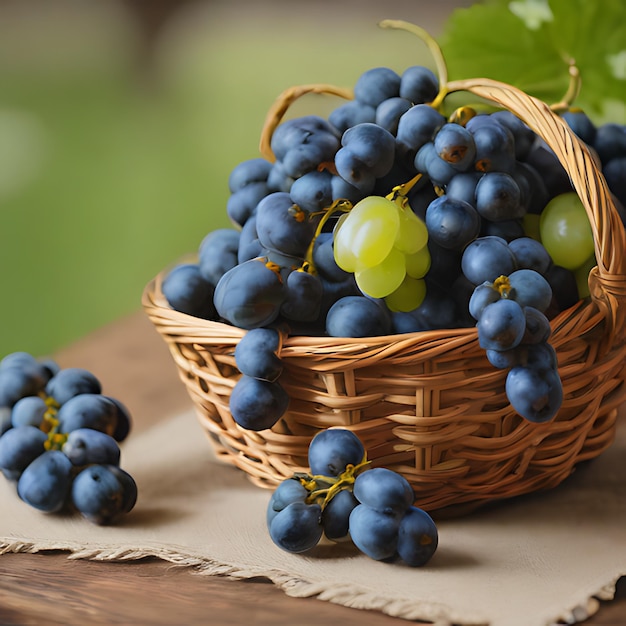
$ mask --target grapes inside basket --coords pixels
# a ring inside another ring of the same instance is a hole
[[[505,83],[482,78],[448,82],[445,60],[433,39],[416,25],[388,20],[380,25],[413,32],[431,48],[437,71],[412,65],[400,73],[383,66],[363,72],[351,90],[324,84],[288,88],[271,107],[261,133],[259,157],[243,161],[231,171],[226,212],[234,226],[209,233],[200,244],[197,259],[167,269],[146,287],[143,303],[147,313],[167,343],[217,455],[243,469],[259,486],[272,487],[299,472],[308,472],[308,447],[314,435],[333,426],[351,430],[363,442],[370,463],[402,473],[414,490],[417,504],[431,510],[481,503],[558,485],[579,462],[599,455],[613,440],[617,408],[624,399],[624,178],[626,171],[626,128],[616,124],[597,125],[573,105],[581,77],[572,65],[570,87],[560,102],[547,104]],[[309,93],[344,99],[325,119],[319,115],[287,116],[291,104]],[[465,96],[465,104],[450,106],[451,94]]]

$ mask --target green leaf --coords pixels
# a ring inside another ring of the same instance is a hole
[[[581,89],[575,105],[584,109],[598,123],[609,121],[626,123],[625,107],[618,106],[625,101],[626,87],[626,2],[621,0],[487,0],[467,8],[455,10],[447,22],[440,42],[451,80],[486,77],[507,82],[549,103],[560,101],[569,84],[568,64],[573,61],[581,73]]]

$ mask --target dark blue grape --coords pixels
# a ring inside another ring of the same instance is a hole
[[[551,198],[564,193],[572,191],[572,183],[567,172],[552,149],[544,141],[538,141],[533,147],[526,158],[525,163],[541,174],[541,178],[545,186],[548,198]]]
[[[527,347],[521,344],[514,348],[506,350],[499,350],[487,349],[485,352],[487,359],[492,366],[498,369],[507,370],[525,363],[527,351]]]
[[[259,157],[246,160],[238,164],[231,171],[228,180],[228,188],[231,193],[235,193],[240,189],[252,183],[262,182],[266,181],[273,165],[268,161]]]
[[[476,201],[475,195],[478,182],[484,174],[477,172],[457,172],[454,176],[447,184],[445,188],[446,195],[450,198],[464,201],[474,206]]]
[[[379,303],[364,296],[344,296],[335,301],[327,312],[326,319],[326,330],[329,335],[335,337],[360,337],[377,336],[389,334],[391,327],[390,315]]]
[[[514,139],[512,132],[507,128],[493,119],[488,115],[480,115],[468,120],[466,127],[473,135],[476,148],[475,169],[481,172],[497,171],[509,173],[514,172],[516,161]]]
[[[490,114],[491,119],[495,120],[509,130],[512,134],[514,139],[515,153],[516,159],[521,160],[525,159],[532,147],[537,137],[533,130],[528,127],[523,121],[511,112],[507,110],[501,110]]]
[[[238,264],[238,253],[240,238],[240,231],[226,228],[221,228],[213,231],[206,235],[199,246],[198,261],[199,270],[204,279],[215,286],[224,273],[233,267]]]
[[[376,107],[356,100],[351,100],[339,106],[329,113],[328,121],[341,133],[358,124],[363,123],[374,123],[376,118]]]
[[[593,146],[601,161],[603,168],[612,159],[626,155],[626,125],[610,122],[598,126]]]
[[[300,553],[310,550],[318,544],[323,534],[323,528],[321,522],[321,507],[317,504],[307,504],[297,501],[289,504],[272,518],[269,527],[269,533],[272,540],[276,545],[287,552]]]
[[[290,273],[286,280],[285,298],[281,306],[280,312],[286,319],[302,322],[312,322],[318,318],[321,306],[323,291],[323,285],[321,279],[315,274],[304,269],[298,269]]]
[[[357,101],[371,106],[376,107],[384,101],[390,98],[398,96],[401,83],[401,78],[396,72],[389,68],[385,67],[376,67],[365,71],[360,75],[355,84],[354,89],[354,97]]]
[[[515,258],[517,269],[531,269],[543,275],[547,272],[552,262],[550,255],[542,244],[538,241],[529,237],[520,237],[509,242],[509,247]]]
[[[473,136],[465,127],[455,123],[447,123],[438,131],[434,138],[434,147],[438,156],[457,170],[463,171],[468,169],[472,166],[476,153],[476,148]]]
[[[507,375],[506,382],[506,394],[509,401],[514,410],[525,419],[534,423],[544,423],[552,420],[558,412],[563,400],[563,391],[561,381],[557,371],[553,369],[542,369],[526,366],[519,366],[511,369]]]
[[[375,123],[388,131],[393,135],[396,135],[400,118],[412,105],[410,101],[404,98],[398,97],[393,97],[381,102],[376,109],[375,119]]]
[[[322,525],[324,530],[324,534],[329,540],[337,542],[349,539],[349,519],[352,511],[359,503],[352,493],[349,489],[343,489],[334,495],[324,508],[322,512]]]
[[[479,345],[484,349],[503,350],[508,350],[519,345],[524,335],[526,327],[526,319],[522,307],[514,300],[504,298],[484,307],[477,323]]]
[[[455,300],[447,291],[429,283],[427,287],[426,295],[422,303],[413,313],[420,325],[422,330],[431,330],[455,327],[458,319],[458,314]]]
[[[562,117],[574,133],[584,142],[589,145],[593,145],[596,139],[597,131],[596,125],[593,122],[584,111],[578,109],[565,111],[562,115]]]
[[[114,402],[109,398],[100,394],[90,393],[85,393],[72,397],[62,404],[57,414],[60,432],[67,433],[80,428],[89,428],[98,430],[112,436],[115,431],[118,414],[118,409]]]
[[[354,508],[350,515],[349,522],[349,528],[351,539],[357,548],[372,559],[382,561],[392,559],[396,554],[398,542],[398,534],[401,516],[389,515],[376,510],[366,505],[360,504]]]
[[[508,276],[510,285],[510,296],[523,307],[528,306],[533,307],[544,313],[548,308],[552,300],[552,290],[548,281],[540,274],[534,270],[526,269],[520,269],[512,273]]]
[[[521,202],[521,191],[514,178],[508,174],[503,172],[489,171],[481,178],[476,187],[476,199],[475,206],[479,214],[485,219],[496,222],[521,218],[527,213]]]
[[[304,503],[309,493],[299,480],[292,478],[284,479],[276,488],[269,499],[266,515],[266,521],[269,530],[270,523],[276,515],[290,504],[294,502],[300,502]]]
[[[579,296],[577,282],[575,276],[571,270],[558,265],[552,264],[545,274],[545,277],[549,284],[553,295],[553,303],[555,303],[559,311],[566,310],[578,302],[580,298]]]
[[[242,374],[255,378],[274,382],[280,375],[282,371],[282,363],[277,354],[280,343],[279,333],[275,329],[265,328],[256,328],[248,331],[241,339],[235,349],[235,359],[237,367]]]
[[[262,256],[237,265],[223,275],[215,288],[214,303],[217,311],[220,316],[235,326],[245,329],[265,326],[273,322],[279,316],[280,306],[284,298],[284,287],[279,268],[268,262]]]
[[[514,170],[511,174],[519,187],[521,197],[520,202],[526,213],[534,214],[538,215],[543,211],[550,198],[549,192],[542,176],[535,168],[527,163],[518,161],[515,166]]]
[[[314,436],[309,445],[308,452],[308,462],[312,474],[333,477],[341,475],[346,469],[348,465],[356,466],[362,461],[365,453],[364,446],[358,437],[350,430],[338,427],[325,429]]]
[[[398,529],[397,553],[406,564],[413,567],[420,567],[428,563],[438,548],[438,531],[434,521],[425,511],[413,506],[405,512]]]
[[[272,169],[268,177],[267,185],[270,192],[282,192],[289,193],[295,179],[294,177],[288,174],[284,165],[281,161],[277,161],[272,164]],[[251,217],[253,217],[255,213],[253,213]]]
[[[237,254],[237,264],[241,264],[252,259],[263,256],[265,251],[258,239],[256,228],[256,217],[252,216],[243,227],[240,232],[239,242]]]
[[[111,465],[94,464],[85,468],[75,477],[71,489],[71,501],[83,517],[96,524],[106,525],[114,523],[121,517],[131,511],[137,501],[137,486],[133,478],[126,472],[117,466]]]
[[[132,425],[132,418],[129,409],[121,402],[118,399],[106,396],[115,406],[116,412],[115,428],[112,435],[117,442],[123,441],[129,435]]]
[[[413,165],[416,153],[423,145],[432,140],[436,133],[446,122],[446,118],[435,109],[427,104],[417,104],[409,109],[399,120],[396,138],[398,153],[405,163]]]
[[[235,422],[243,428],[248,430],[259,431],[271,428],[286,411],[289,403],[289,397],[279,383],[262,380],[242,375],[232,390],[229,402],[230,411]]]
[[[289,193],[292,201],[304,210],[310,212],[320,211],[330,206],[333,200],[333,193],[332,184],[333,174],[327,170],[321,171],[311,171],[294,181]]]
[[[504,239],[493,236],[478,237],[468,244],[463,252],[461,263],[462,271],[465,277],[474,285],[480,285],[485,282],[492,282],[502,275],[509,276],[516,268],[515,256]]]
[[[551,334],[551,328],[549,320],[544,313],[533,307],[529,306],[522,307],[526,318],[526,328],[522,342],[525,344],[541,344],[547,342]]]
[[[258,182],[249,184],[235,192],[228,198],[226,206],[226,212],[232,223],[238,225],[239,227],[243,226],[250,217],[255,214],[258,203],[264,198],[272,192],[268,183],[264,182]]]
[[[215,319],[216,313],[213,303],[214,287],[202,274],[198,265],[194,263],[186,263],[175,266],[165,277],[162,283],[162,292],[169,304],[174,310],[202,319]]]
[[[476,320],[480,319],[482,312],[486,306],[495,302],[501,298],[499,291],[495,289],[491,281],[488,281],[476,286],[469,300],[469,314]]]
[[[439,91],[439,82],[437,77],[432,70],[423,66],[411,66],[404,70],[401,76],[399,95],[404,98],[415,104],[430,103],[435,99]]]
[[[522,220],[516,219],[512,219],[510,220],[502,220],[497,222],[493,222],[488,220],[483,220],[480,233],[480,236],[496,236],[509,242],[517,238],[525,236],[526,232]]]
[[[620,203],[626,205],[626,153],[624,156],[615,158],[609,161],[603,168],[603,174],[612,193],[616,196]]]
[[[119,465],[120,455],[120,449],[115,439],[111,436],[103,432],[89,428],[80,428],[70,432],[65,443],[62,445],[62,452],[69,458],[74,466],[81,466],[92,464]]]
[[[52,397],[57,403],[61,405],[68,401],[69,399],[81,394],[100,394],[102,391],[101,383],[94,374],[82,368],[72,367],[61,369],[48,383],[45,390],[47,395]]]
[[[47,379],[42,376],[39,368],[22,368],[15,365],[11,366],[6,366],[0,369],[0,406],[12,408],[17,401],[24,397],[36,395],[42,391],[45,387]]]
[[[0,469],[8,480],[17,480],[25,468],[36,458],[44,452],[44,445],[48,438],[45,432],[32,425],[22,425],[7,430],[0,438]]]
[[[38,428],[41,426],[45,414],[48,410],[48,406],[45,401],[41,396],[28,396],[19,400],[13,407],[11,414],[11,422],[14,427],[26,425],[30,425]]]
[[[480,231],[481,220],[475,208],[466,202],[449,198],[445,194],[432,201],[426,211],[425,222],[430,238],[442,248],[461,250],[468,244],[477,237]]]
[[[445,187],[449,182],[456,175],[457,171],[452,165],[440,157],[437,153],[433,142],[427,142],[417,151],[414,162],[415,169],[426,176],[436,185],[440,187]]]
[[[17,483],[17,491],[20,498],[32,507],[48,513],[58,512],[66,505],[72,482],[72,465],[69,459],[59,450],[47,450],[35,458],[23,471]]]
[[[314,266],[321,276],[321,277],[333,282],[342,282],[348,279],[350,275],[338,266],[335,260],[334,253],[334,240],[332,232],[322,232],[315,239],[313,250],[313,262]]]
[[[376,467],[361,473],[356,477],[353,488],[354,495],[360,503],[382,513],[398,516],[403,514],[414,502],[415,496],[413,489],[408,481],[400,474],[384,467]]]

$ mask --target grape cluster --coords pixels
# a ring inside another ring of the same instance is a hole
[[[593,234],[586,212],[555,152],[525,123],[508,110],[462,106],[449,111],[446,87],[430,68],[411,65],[400,74],[386,66],[369,69],[357,78],[351,99],[332,110],[327,118],[309,114],[278,122],[269,141],[271,153],[237,164],[228,179],[230,195],[225,209],[234,227],[210,232],[200,244],[197,262],[175,267],[165,277],[161,290],[172,308],[203,318],[232,324],[246,330],[273,329],[288,335],[363,337],[486,325],[469,310],[474,289],[482,283],[529,268],[541,275],[551,289],[550,301],[538,309],[549,319],[589,295],[587,278],[596,261]],[[247,362],[231,408],[236,421],[246,428],[269,428],[289,405],[275,370],[257,376]],[[562,116],[597,155],[623,219],[626,128],[612,123],[597,127],[581,112],[571,107]],[[257,393],[268,411],[256,410],[252,420],[249,406]],[[482,246],[490,238],[497,238],[499,245]]]
[[[412,487],[402,475],[383,467],[370,468],[363,444],[352,431],[341,428],[331,428],[319,432],[310,442],[308,454],[310,474],[297,474],[281,482],[271,496],[268,506],[266,520],[271,539],[279,547],[288,552],[301,553],[313,549],[324,537],[333,542],[351,541],[360,551],[373,559],[387,562],[400,561],[412,567],[424,566],[431,558],[438,547],[438,530],[433,520],[427,512],[413,505],[415,497]]]
[[[40,360],[25,352],[15,352],[4,357],[0,362],[0,469],[6,478],[15,483],[19,498],[30,506],[47,513],[56,513],[73,508],[91,522],[102,525],[113,523],[133,508],[137,497],[137,487],[133,477],[120,467],[120,443],[129,435],[131,424],[131,417],[126,407],[118,400],[102,394],[101,382],[90,372],[80,368],[61,368],[53,360]]]

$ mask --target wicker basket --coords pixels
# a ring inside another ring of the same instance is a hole
[[[285,337],[279,353],[285,367],[280,382],[291,398],[288,411],[271,430],[252,432],[241,429],[229,414],[229,396],[239,376],[234,359],[234,350],[245,331],[226,324],[202,320],[171,310],[159,289],[163,274],[148,284],[142,297],[145,311],[168,346],[197,411],[198,417],[219,457],[243,470],[257,485],[270,488],[297,471],[307,471],[307,448],[312,435],[332,425],[350,428],[362,439],[373,465],[382,465],[404,474],[416,491],[416,504],[430,511],[470,509],[480,504],[556,486],[570,475],[577,463],[599,456],[613,441],[618,407],[626,397],[625,374],[626,236],[604,179],[587,149],[547,105],[506,84],[485,79],[451,82],[447,91],[466,91],[514,112],[548,143],[565,167],[587,211],[592,227],[598,264],[589,275],[591,297],[560,313],[551,322],[564,392],[563,406],[553,422],[535,425],[519,417],[508,403],[504,389],[506,373],[491,366],[479,346],[475,328],[434,331],[360,339],[298,336]]]

